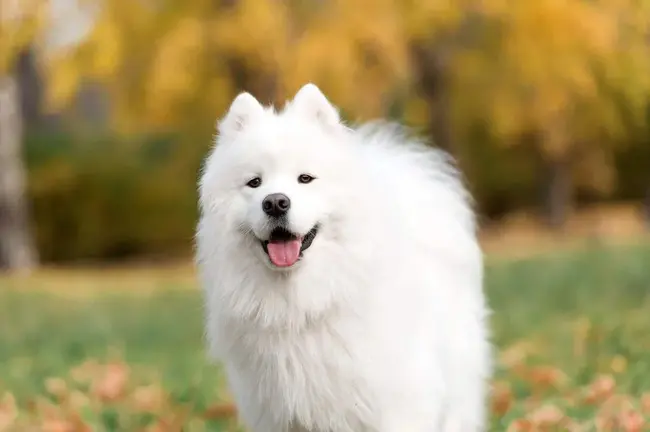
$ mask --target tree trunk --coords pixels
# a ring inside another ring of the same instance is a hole
[[[24,129],[29,131],[32,128],[41,126],[43,122],[42,100],[43,98],[43,83],[37,67],[35,50],[28,46],[20,53],[17,59],[15,67],[15,75],[19,90],[19,100],[21,105],[21,109]]]
[[[427,44],[418,43],[411,46],[411,53],[418,84],[418,89],[424,97],[429,107],[430,113],[428,129],[434,141],[435,146],[453,154],[454,150],[451,120],[451,104],[448,85],[446,78],[448,64],[446,50]]]
[[[25,170],[23,164],[21,151],[22,137],[22,116],[18,85],[16,79],[10,75],[0,76],[0,267],[15,271],[28,271],[37,265],[37,259],[30,231],[25,191]]]
[[[563,228],[568,218],[571,207],[573,196],[573,186],[571,169],[571,165],[568,159],[552,159],[546,163],[546,176],[544,184],[544,209],[547,222],[551,228],[558,230]]]
[[[453,58],[456,52],[476,45],[484,35],[483,26],[485,22],[483,12],[469,7],[458,26],[442,35],[438,35],[434,40],[413,43],[410,47],[410,55],[417,82],[418,89],[425,99],[430,108],[429,133],[433,136],[435,145],[457,157],[459,149],[454,134],[452,111],[452,90],[450,80],[453,75]]]
[[[650,230],[650,185],[646,190],[645,197],[643,201],[643,217],[645,221],[645,225],[648,230]]]

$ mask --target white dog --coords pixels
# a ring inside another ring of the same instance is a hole
[[[491,370],[491,353],[486,322],[488,314],[482,289],[483,268],[482,255],[476,239],[474,216],[462,183],[445,155],[407,137],[398,126],[377,123],[350,130],[341,123],[337,111],[315,85],[305,85],[281,113],[263,107],[248,93],[239,94],[218,127],[219,134],[200,181],[201,218],[197,235],[197,260],[207,301],[207,336],[212,354],[222,361],[243,422],[254,432],[473,432],[485,430],[487,388]]]

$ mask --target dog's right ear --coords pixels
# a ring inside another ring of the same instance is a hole
[[[264,111],[262,105],[258,102],[256,98],[249,93],[243,92],[238,95],[234,100],[224,118],[218,122],[217,126],[218,132],[225,135],[240,132],[250,125],[250,124],[263,115]]]
[[[324,127],[329,130],[335,129],[340,123],[340,118],[337,109],[330,103],[326,97],[318,87],[312,83],[308,83],[299,90],[291,103],[289,108],[308,118],[316,120]]]

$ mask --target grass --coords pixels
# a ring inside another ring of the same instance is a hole
[[[200,294],[189,270],[168,269],[154,272],[134,270],[127,272],[51,271],[26,279],[0,278],[0,430],[5,430],[94,431],[212,431],[236,430],[227,405],[220,405],[227,397],[224,380],[218,368],[206,362],[202,340],[202,310]],[[492,404],[492,431],[583,431],[650,431],[650,399],[650,246],[646,246],[598,248],[515,261],[492,261],[487,269],[486,288],[494,314],[492,323],[497,356],[497,367]]]

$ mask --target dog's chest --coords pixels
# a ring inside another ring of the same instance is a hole
[[[357,347],[347,342],[349,338],[334,329],[323,327],[295,334],[271,333],[263,335],[254,333],[240,339],[237,357],[247,359],[239,365],[241,373],[248,375],[254,381],[255,391],[263,410],[269,410],[275,418],[283,423],[296,425],[306,430],[363,430],[371,416],[370,385],[364,375],[364,371]]]

